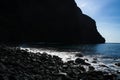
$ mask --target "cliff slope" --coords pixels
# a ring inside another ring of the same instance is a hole
[[[1,12],[0,15],[0,23],[1,21],[0,28],[0,41],[3,42],[51,42],[70,43],[104,43],[105,41],[105,40],[99,33],[96,28],[96,22],[90,17],[82,13],[81,9],[77,7],[77,6],[74,0],[44,0],[46,1],[40,0],[16,0],[8,1],[10,0],[0,1]]]

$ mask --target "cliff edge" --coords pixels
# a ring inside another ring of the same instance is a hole
[[[105,41],[105,40],[100,34],[97,30],[96,23],[92,18],[82,13],[81,9],[78,7],[77,6],[74,0],[31,0],[14,0],[10,1],[8,0],[4,0],[6,1],[1,1],[0,6],[1,7],[0,20],[1,24],[0,25],[0,41],[3,42],[45,42],[72,43],[104,43]]]

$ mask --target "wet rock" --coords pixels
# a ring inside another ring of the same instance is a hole
[[[82,65],[90,66],[91,64],[86,62]]]
[[[115,63],[116,66],[120,67],[120,63]]]
[[[117,71],[118,74],[120,74],[120,71]]]
[[[88,61],[90,61],[86,58],[83,60]]]
[[[75,60],[75,63],[84,65],[88,65],[87,66],[91,64],[88,63],[84,61],[86,60],[78,58]]]
[[[98,65],[101,67],[104,67],[109,68],[109,67],[103,64]]]
[[[85,62],[85,60],[78,58],[75,60],[75,63],[80,64],[84,64]]]
[[[4,80],[3,76],[1,74],[0,76],[0,80]]]
[[[89,71],[94,71],[95,69],[93,66],[89,66]]]
[[[14,76],[10,75],[9,77],[8,75],[8,80],[17,80]]]
[[[92,63],[97,63],[97,61],[92,61]]]
[[[71,60],[66,63],[70,64],[74,64],[74,60]]]
[[[104,78],[106,80],[117,80],[116,76],[117,78],[117,75],[113,74],[109,74],[111,75],[105,75]]]
[[[86,69],[84,67],[80,66],[78,67],[81,73],[82,70],[82,72],[86,72]]]
[[[68,64],[67,66],[66,64],[62,66],[62,68],[67,69],[68,68]]]
[[[57,74],[67,76],[67,74],[68,73],[60,72]]]
[[[104,77],[103,72],[99,71],[89,71],[86,73],[86,77],[82,80],[104,80]]]
[[[0,70],[7,70],[7,67],[2,63],[0,63]]]

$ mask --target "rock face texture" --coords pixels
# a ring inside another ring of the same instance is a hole
[[[96,23],[93,19],[86,15],[82,13],[81,9],[77,7],[77,6],[74,0],[11,0],[13,1],[8,0],[4,0],[0,2],[0,8],[1,12],[0,13],[0,41],[3,42],[50,42],[69,43],[104,43],[105,41],[105,40],[99,33],[96,28]]]

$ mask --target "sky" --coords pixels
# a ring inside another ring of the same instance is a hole
[[[101,35],[106,39],[106,43],[120,43],[120,0],[75,0],[78,6],[79,7],[80,7],[83,13],[86,14],[92,18],[96,21],[97,28]]]

